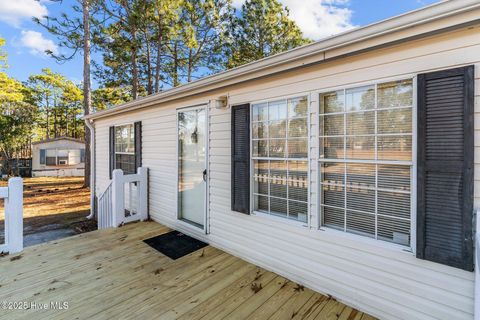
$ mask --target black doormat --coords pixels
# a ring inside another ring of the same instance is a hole
[[[176,231],[173,231],[151,238],[144,240],[144,242],[153,248],[165,255],[175,260],[191,253],[199,249],[206,247],[208,244],[188,236],[180,232]]]

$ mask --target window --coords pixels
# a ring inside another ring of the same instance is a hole
[[[308,106],[306,97],[281,100],[252,105],[252,150],[253,172],[253,201],[254,211],[269,214],[307,223],[308,200]]]
[[[412,119],[413,87],[412,80],[404,80],[329,92],[320,95],[320,114],[319,118],[320,134],[321,215],[323,226],[408,246],[411,244],[411,219],[412,175],[413,166],[412,155]]]
[[[57,164],[60,165],[68,165],[69,161],[69,151],[67,150],[57,150]]]
[[[81,155],[81,150],[85,149],[46,149],[46,165],[50,166],[65,165],[76,165],[82,163],[80,155]]]
[[[56,150],[57,149],[47,149],[46,152],[46,165],[50,166],[54,166],[57,165]]]
[[[115,169],[122,169],[125,174],[133,174],[136,172],[135,165],[135,149],[134,128],[134,124],[126,124],[128,125],[116,126],[115,129]]]
[[[81,153],[81,149],[76,149],[74,150],[69,150],[68,153],[68,164],[71,165],[76,165],[81,163],[81,156],[80,158]]]

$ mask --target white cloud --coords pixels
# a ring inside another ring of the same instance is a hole
[[[246,0],[232,0],[232,5],[236,8],[241,8],[241,7],[245,1]]]
[[[280,2],[289,8],[291,18],[295,21],[302,31],[305,36],[311,39],[316,40],[323,38],[351,29],[355,27],[351,21],[352,11],[348,6],[350,0],[305,0],[301,1],[295,0],[280,0]],[[234,7],[240,8],[246,0],[233,0]]]
[[[0,20],[15,27],[20,27],[22,20],[31,20],[32,17],[42,18],[48,14],[48,10],[44,4],[42,4],[46,2],[41,2],[33,0],[0,0]]]
[[[31,54],[36,55],[40,55],[44,56],[46,55],[45,51],[49,50],[54,54],[58,54],[58,48],[56,44],[51,40],[43,37],[43,36],[40,32],[29,30],[22,30],[21,35],[20,44],[25,47],[29,49]]]

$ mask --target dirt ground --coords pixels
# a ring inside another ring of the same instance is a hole
[[[51,177],[24,178],[24,235],[34,234],[51,230],[66,229],[70,229],[72,234],[86,232],[96,229],[96,222],[85,219],[89,212],[90,207],[89,202],[89,189],[83,187],[83,177],[65,177],[61,178]],[[0,242],[3,242],[4,216],[4,211],[3,200],[0,200]],[[7,186],[7,181],[0,181],[0,186]]]

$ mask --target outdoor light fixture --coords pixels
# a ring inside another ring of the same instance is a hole
[[[224,109],[228,108],[228,96],[221,96],[214,100],[213,100],[215,104],[215,108],[218,109]]]

